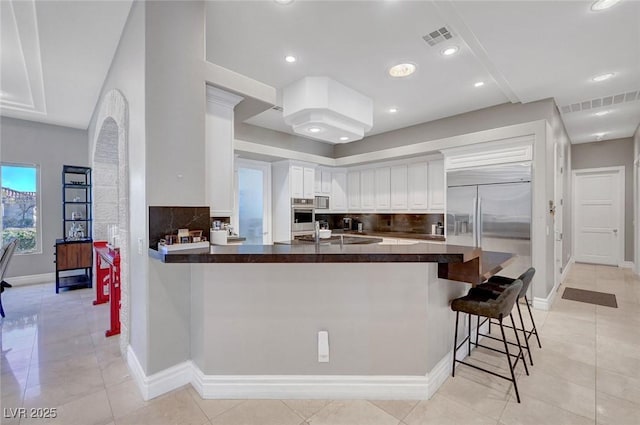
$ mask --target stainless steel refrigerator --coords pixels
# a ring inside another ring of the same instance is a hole
[[[468,246],[477,246],[488,251],[510,252],[516,255],[516,259],[499,274],[515,278],[531,266],[531,224],[532,210],[531,163],[527,162],[452,171],[447,172],[447,194],[446,235],[447,243]]]

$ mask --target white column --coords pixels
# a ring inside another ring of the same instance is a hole
[[[234,200],[234,157],[233,152],[234,130],[234,107],[244,98],[207,85],[206,90],[207,105],[206,122],[206,146],[205,150],[206,160],[205,184],[206,200],[211,209],[211,216],[231,216],[233,212]]]

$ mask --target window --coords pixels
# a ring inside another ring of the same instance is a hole
[[[0,180],[2,188],[2,239],[3,245],[16,237],[19,241],[16,251],[17,254],[27,254],[40,252],[38,193],[38,167],[33,165],[9,164],[2,164],[0,170]]]

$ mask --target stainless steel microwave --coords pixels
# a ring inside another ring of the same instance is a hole
[[[330,208],[329,200],[329,196],[315,196],[315,209],[321,209],[325,210]]]

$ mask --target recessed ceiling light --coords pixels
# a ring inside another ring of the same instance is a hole
[[[480,87],[484,85],[485,83],[483,81],[478,81],[480,82],[476,82],[474,85],[474,87]]]
[[[398,78],[408,76],[414,73],[416,69],[416,65],[411,63],[401,63],[390,68],[388,72],[390,76]]]
[[[593,11],[599,11],[604,10],[610,8],[614,6],[622,0],[597,0],[592,4],[591,9]]]
[[[612,73],[606,73],[593,77],[592,80],[596,82],[601,82],[607,80],[611,78],[616,74]]]
[[[289,63],[293,63],[297,61],[297,59],[296,57],[291,55],[287,55],[286,57],[285,55],[285,61]]]
[[[277,3],[283,5],[287,5],[293,2],[295,0],[273,0]]]
[[[391,108],[387,111],[390,113],[397,113],[398,111],[398,109],[396,108]]]
[[[343,136],[339,138],[340,139],[338,140],[345,141],[349,140],[349,137],[345,136]]]
[[[451,46],[441,51],[441,54],[447,56],[452,55],[458,52],[459,48],[456,46]]]
[[[311,127],[307,130],[312,133],[317,133],[321,131],[321,128],[317,127]]]
[[[610,113],[610,111],[606,110],[605,111],[601,111],[594,114],[597,116],[602,116],[606,115]]]

